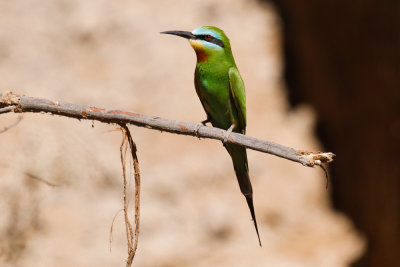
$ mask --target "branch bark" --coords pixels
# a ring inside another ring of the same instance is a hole
[[[314,152],[294,149],[269,141],[265,141],[248,136],[233,132],[226,138],[227,131],[218,128],[205,126],[200,123],[193,123],[167,119],[135,112],[77,105],[71,103],[54,101],[26,96],[21,96],[9,91],[0,94],[0,110],[4,113],[8,112],[23,113],[27,112],[40,113],[46,113],[84,120],[96,120],[104,123],[127,124],[173,133],[219,140],[243,146],[250,149],[270,154],[296,162],[308,167],[321,166],[322,163],[329,163],[333,161],[334,154],[330,152]]]

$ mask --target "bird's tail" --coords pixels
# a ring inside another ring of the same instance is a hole
[[[253,192],[251,183],[249,175],[247,156],[246,149],[240,146],[230,144],[226,144],[225,146],[231,156],[238,182],[242,193],[245,197],[248,205],[255,228],[260,246],[262,246],[260,238],[256,219],[253,202]]]

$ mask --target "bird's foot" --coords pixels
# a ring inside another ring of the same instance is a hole
[[[199,129],[204,126],[206,126],[206,122],[207,123],[212,121],[208,118],[207,119],[197,124],[195,131],[194,131],[196,136],[200,139],[199,133]]]
[[[199,129],[204,126],[206,126],[204,124],[200,123],[199,122],[196,126],[195,130],[194,131],[194,132],[196,136],[196,137],[200,139],[199,133]]]
[[[202,123],[205,127],[207,125],[205,124],[211,122],[211,119],[207,118],[207,119],[201,122],[201,125]]]
[[[233,123],[229,128],[229,130],[228,128],[224,134],[224,136],[223,143],[226,144],[230,135],[231,134],[233,129],[235,125]]]

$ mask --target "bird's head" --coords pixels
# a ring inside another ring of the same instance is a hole
[[[210,56],[225,56],[232,57],[231,49],[229,39],[222,30],[216,27],[212,26],[203,26],[198,28],[197,28],[191,32],[183,31],[165,31],[160,33],[164,34],[168,34],[175,35],[188,39],[191,45],[196,52],[198,61],[204,61],[208,60]]]

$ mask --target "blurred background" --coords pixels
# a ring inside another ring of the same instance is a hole
[[[313,169],[259,152],[248,151],[250,172],[254,190],[255,205],[263,248],[259,247],[248,209],[237,184],[230,158],[219,142],[169,134],[130,126],[137,145],[142,176],[141,231],[134,266],[399,266],[397,256],[400,249],[400,166],[399,162],[400,114],[399,88],[400,36],[399,3],[395,1],[329,1],[260,0],[136,1],[16,0],[0,2],[0,91],[11,90],[16,93],[85,105],[130,110],[172,119],[200,122],[205,115],[194,89],[195,54],[186,40],[158,34],[165,30],[190,30],[203,25],[219,26],[229,36],[237,64],[246,85],[248,121],[247,135],[301,149],[333,151],[338,156],[330,166],[331,186],[326,191],[324,173],[319,169]],[[0,266],[124,266],[127,253],[122,208],[122,178],[119,151],[121,133],[114,130],[116,126],[40,114],[25,114],[19,125],[0,134]],[[17,120],[17,114],[1,114],[0,129]],[[111,247],[109,240],[111,223],[116,214]]]

